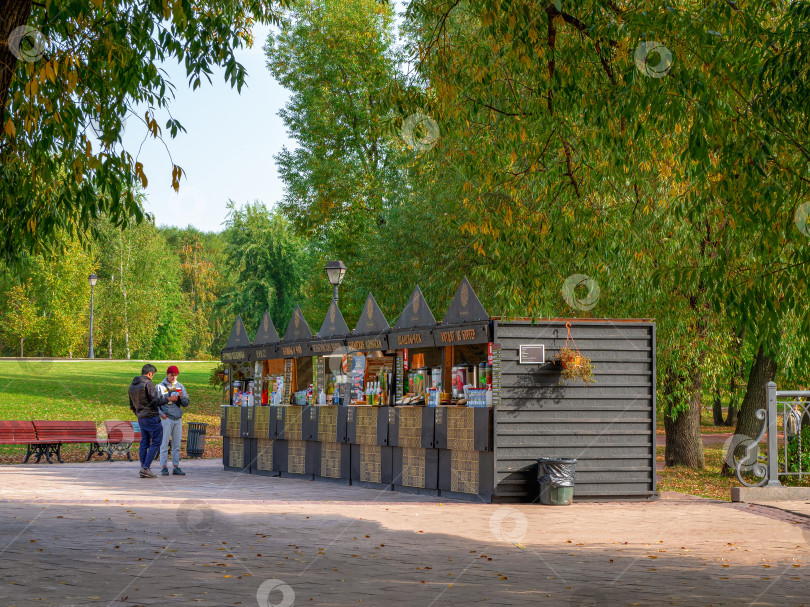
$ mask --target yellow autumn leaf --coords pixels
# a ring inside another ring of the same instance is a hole
[[[5,123],[4,128],[6,134],[10,137],[14,137],[16,134],[16,129],[14,125],[12,120],[9,117],[9,120]]]

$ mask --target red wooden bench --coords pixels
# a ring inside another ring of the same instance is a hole
[[[89,461],[94,454],[106,454],[107,461],[111,461],[114,454],[126,454],[128,461],[132,461],[130,453],[131,446],[140,442],[141,436],[139,429],[136,431],[133,427],[132,422],[124,421],[105,421],[104,423],[106,434],[106,438],[98,438],[90,444],[90,448],[87,460]]]
[[[36,433],[31,421],[26,421],[21,420],[17,421],[0,421],[0,444],[28,444],[36,440]]]
[[[61,456],[61,447],[63,443],[97,443],[96,423],[91,421],[46,421],[36,420],[32,422],[36,435],[36,440],[28,443],[28,451],[23,464],[27,462],[31,455],[36,455],[38,464],[44,454],[48,463],[53,463],[50,456],[55,454],[59,462],[63,463]]]

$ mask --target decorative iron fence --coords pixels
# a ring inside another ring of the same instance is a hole
[[[768,486],[782,486],[781,478],[792,477],[800,482],[805,478],[810,479],[810,391],[778,391],[775,383],[769,382],[766,387],[767,410],[761,409],[756,412],[757,419],[763,420],[763,426],[758,437],[754,439],[746,439],[738,446],[745,447],[743,456],[738,458],[735,452],[733,459],[737,479],[744,485],[749,487]],[[767,457],[763,460],[758,455],[759,445],[767,433]],[[752,484],[743,477],[750,474],[760,479]]]

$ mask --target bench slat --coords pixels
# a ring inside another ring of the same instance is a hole
[[[78,443],[95,442],[97,433],[95,422],[89,421],[47,420],[33,420],[33,424],[37,437],[37,442],[42,443],[52,442],[73,443]]]
[[[26,444],[36,439],[36,435],[35,430],[31,421],[23,420],[10,420],[8,421],[0,421],[0,444]]]

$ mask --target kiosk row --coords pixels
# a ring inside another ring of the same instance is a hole
[[[651,321],[590,319],[509,320],[490,318],[465,277],[442,321],[437,323],[418,285],[392,328],[370,293],[354,330],[349,330],[335,299],[315,335],[297,306],[281,339],[266,311],[254,339],[250,341],[240,315],[220,356],[228,369],[227,404],[222,407],[223,464],[226,470],[270,476],[284,476],[487,501],[531,501],[537,497],[536,462],[537,457],[578,457],[575,499],[651,499],[655,497],[655,326]],[[594,361],[595,387],[561,382],[559,369],[550,357],[565,345],[567,321],[581,350]]]

